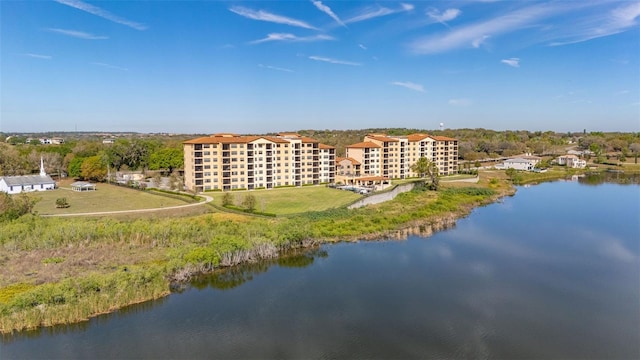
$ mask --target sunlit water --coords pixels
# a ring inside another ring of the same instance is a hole
[[[640,359],[640,186],[611,184],[590,186],[574,182],[554,182],[518,189],[517,195],[475,211],[467,218],[460,220],[455,228],[427,238],[412,237],[405,241],[360,242],[328,245],[307,254],[240,268],[200,279],[185,291],[161,300],[133,307],[74,326],[51,328],[2,339],[0,359],[27,358],[312,358],[390,358],[597,359]]]

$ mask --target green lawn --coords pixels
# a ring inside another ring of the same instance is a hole
[[[70,189],[68,182],[63,182],[58,189],[49,191],[29,193],[31,197],[40,198],[33,210],[42,215],[95,212],[130,210],[153,208],[159,208],[187,204],[187,202],[180,200],[117,186],[100,183],[96,185],[96,191],[75,192]],[[56,208],[56,199],[65,197],[70,208]]]
[[[256,200],[256,210],[262,212],[284,215],[299,213],[310,211],[320,211],[345,205],[351,203],[362,196],[353,192],[334,189],[321,185],[319,186],[311,186],[292,188],[281,188],[266,190],[244,191],[232,192],[235,204],[241,206],[243,200],[247,194],[255,196]],[[207,193],[214,197],[214,203],[218,205],[222,205],[222,201],[223,193]]]

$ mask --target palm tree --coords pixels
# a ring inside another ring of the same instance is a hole
[[[425,157],[422,157],[417,160],[417,162],[411,166],[411,170],[422,178],[427,177],[430,181],[429,190],[438,190],[439,186],[438,171],[436,164]]]

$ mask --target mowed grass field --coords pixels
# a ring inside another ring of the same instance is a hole
[[[33,210],[42,215],[80,213],[113,211],[132,210],[167,207],[188,204],[185,201],[118,186],[101,183],[96,184],[96,191],[88,191],[80,192],[72,191],[70,185],[73,181],[65,180],[57,183],[59,188],[51,191],[35,192],[28,194],[31,196],[39,199]],[[70,207],[66,208],[56,208],[56,198],[66,198]]]
[[[242,203],[246,195],[253,195],[256,199],[256,210],[261,212],[272,213],[278,215],[286,215],[311,211],[321,211],[346,205],[363,196],[350,191],[339,190],[321,186],[311,186],[292,188],[281,188],[265,190],[245,191],[231,192],[235,205],[242,207]],[[214,204],[222,206],[223,193],[218,192],[216,193],[207,193],[207,195],[214,197]]]

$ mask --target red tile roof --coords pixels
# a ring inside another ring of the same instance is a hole
[[[264,139],[276,143],[288,143],[287,140],[275,137],[265,136],[221,136],[213,135],[215,136],[204,137],[188,140],[183,142],[183,144],[211,144],[218,143],[222,144],[245,143],[249,143],[260,139]]]
[[[444,136],[440,136],[430,135],[429,137],[433,138],[434,140],[441,141],[456,141],[457,139]]]
[[[359,143],[358,143],[346,146],[348,148],[380,148],[380,146],[372,142],[361,142]]]
[[[365,136],[376,141],[389,142],[398,142],[399,140],[395,138],[389,137],[384,134],[369,134]]]
[[[431,137],[427,134],[422,134],[417,133],[413,134],[407,135],[407,139],[411,142],[416,142],[421,141],[425,139]]]

